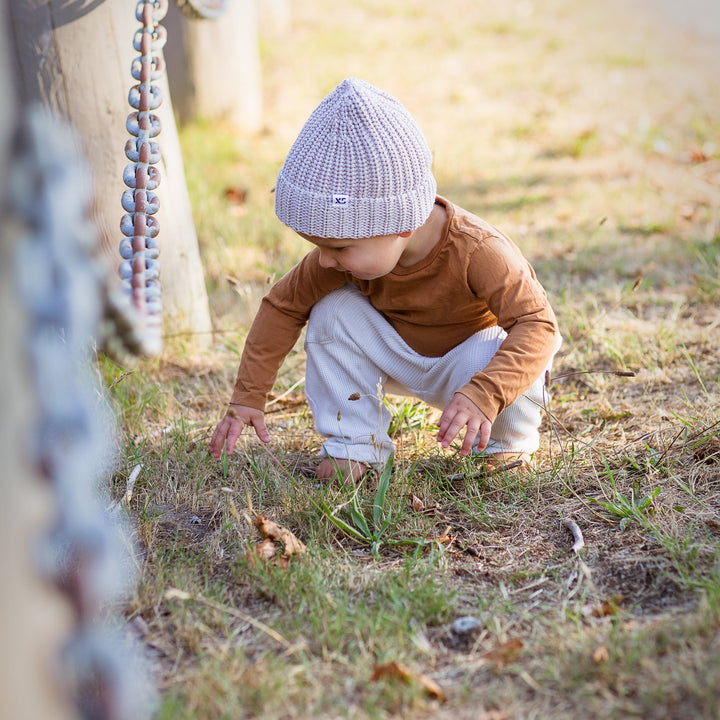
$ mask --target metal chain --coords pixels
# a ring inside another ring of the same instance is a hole
[[[65,594],[74,611],[74,630],[63,653],[64,681],[71,691],[81,716],[89,720],[141,720],[150,716],[152,706],[140,656],[99,620],[104,604],[117,600],[130,582],[130,557],[118,523],[100,503],[100,483],[112,466],[114,425],[96,375],[90,373],[93,343],[98,334],[103,307],[103,268],[98,259],[98,232],[88,219],[91,194],[90,172],[74,151],[77,145],[70,130],[54,121],[45,111],[35,107],[27,112],[17,141],[10,178],[9,225],[19,237],[15,271],[18,292],[29,317],[27,352],[36,397],[28,399],[37,405],[37,424],[29,429],[31,461],[50,487],[55,499],[55,525],[40,552],[43,573]]]
[[[125,237],[120,244],[120,254],[124,259],[119,266],[122,284],[139,314],[148,333],[159,338],[162,334],[162,314],[158,235],[159,225],[155,217],[160,205],[157,195],[153,192],[160,183],[160,172],[156,166],[161,158],[159,144],[153,140],[161,131],[160,118],[152,112],[162,103],[162,89],[154,84],[166,71],[161,51],[166,41],[166,30],[159,23],[167,12],[168,0],[140,0],[136,7],[136,18],[143,26],[134,34],[133,47],[141,53],[131,63],[131,75],[138,83],[129,90],[128,102],[135,111],[127,117],[126,128],[133,137],[125,144],[125,154],[131,162],[124,170],[123,179],[129,189],[124,192],[121,199],[126,214],[121,218],[121,231]]]
[[[227,0],[176,0],[176,4],[186,16],[196,19],[216,19],[222,15],[227,9]]]

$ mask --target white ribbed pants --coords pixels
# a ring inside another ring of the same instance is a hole
[[[391,414],[378,398],[378,382],[382,398],[384,391],[416,397],[434,407],[443,409],[455,393],[477,372],[486,366],[497,351],[507,333],[497,326],[479,331],[442,357],[426,357],[414,352],[356,286],[349,284],[320,300],[312,309],[306,332],[306,395],[319,433],[325,437],[322,453],[331,457],[346,458],[373,464],[384,464],[395,448],[387,433]],[[545,376],[544,371],[529,390],[499,414],[492,426],[490,441],[484,453],[534,451],[538,449]],[[359,400],[348,399],[359,394]]]

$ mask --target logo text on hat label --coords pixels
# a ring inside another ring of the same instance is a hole
[[[349,196],[344,194],[333,194],[332,205],[336,207],[343,207],[348,205]]]

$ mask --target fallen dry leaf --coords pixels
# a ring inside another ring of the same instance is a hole
[[[267,406],[269,408],[269,412],[274,412],[275,410],[274,406],[278,406],[277,409],[283,408],[286,409],[293,409],[304,405],[306,401],[305,395],[301,393],[300,394],[290,396],[269,394]]]
[[[593,662],[596,664],[600,664],[609,661],[609,652],[607,646],[601,645],[594,651],[593,656]]]
[[[436,537],[427,537],[425,541],[432,542],[436,542],[442,544],[451,544],[455,542],[456,536],[451,534],[451,527],[449,524],[445,529],[442,534]]]
[[[596,617],[600,618],[615,615],[619,612],[623,598],[623,594],[619,593],[611,598],[598,603],[590,603],[583,606],[582,613],[585,617]]]
[[[523,641],[519,638],[515,638],[499,645],[492,650],[484,654],[483,658],[500,669],[513,662],[518,658],[524,646]]]
[[[274,560],[273,559],[273,564],[283,570],[288,569],[290,564],[290,556],[284,555],[276,556]]]
[[[401,663],[395,661],[382,665],[374,666],[371,681],[376,681],[384,678],[397,679],[407,682],[416,682],[421,685],[425,692],[432,697],[442,702],[446,701],[446,696],[440,685],[435,681],[425,675],[413,672]]]
[[[425,505],[421,499],[417,495],[410,493],[410,504],[414,512],[421,512],[425,509]]]
[[[288,569],[291,556],[301,554],[306,551],[306,547],[292,532],[259,514],[251,521],[263,538],[262,542],[253,547],[248,554],[249,560],[258,560],[269,562],[282,569]],[[279,555],[276,543],[281,543],[283,547],[283,553]],[[250,521],[249,515],[245,517]],[[237,514],[236,509],[233,514]]]
[[[284,555],[288,556],[296,554],[302,554],[306,551],[306,547],[292,532],[261,515],[258,514],[252,522],[263,538],[281,542],[284,547]]]
[[[245,203],[247,198],[247,189],[235,186],[230,186],[225,189],[225,196],[228,201],[236,204],[241,205]]]
[[[260,544],[256,545],[253,549],[254,554],[259,558],[263,560],[268,561],[275,557],[277,553],[277,548],[275,542],[269,538],[265,538]]]

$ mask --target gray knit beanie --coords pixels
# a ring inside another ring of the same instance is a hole
[[[279,219],[294,230],[311,236],[327,238],[367,238],[415,230],[425,222],[434,206],[436,182],[431,172],[432,156],[426,141],[409,112],[391,95],[359,79],[349,78],[340,83],[315,109],[300,132],[279,173],[275,193],[275,210]]]

